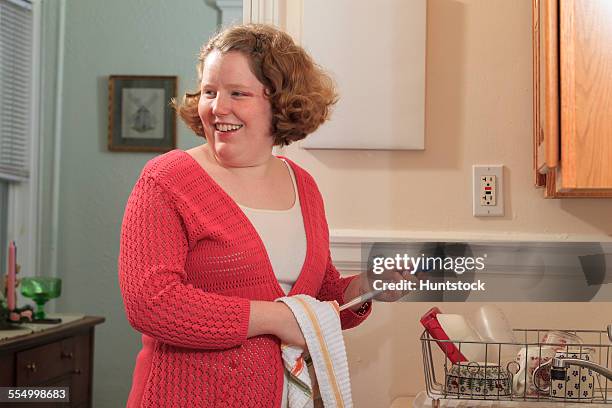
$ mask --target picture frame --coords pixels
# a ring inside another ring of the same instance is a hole
[[[176,148],[176,114],[170,104],[171,99],[177,96],[177,76],[152,76],[110,75],[109,80],[109,101],[108,150],[113,151],[146,152],[166,152]]]

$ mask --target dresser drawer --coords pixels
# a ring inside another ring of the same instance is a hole
[[[16,386],[27,386],[40,384],[64,375],[72,374],[75,369],[75,338],[68,338],[16,353]]]
[[[40,332],[5,340],[0,340],[0,387],[69,387],[70,403],[23,403],[23,408],[29,407],[52,408],[92,408],[92,381],[94,342],[94,327],[103,322],[104,318],[87,316],[82,319],[56,326]],[[13,403],[0,403],[0,408],[19,408]]]

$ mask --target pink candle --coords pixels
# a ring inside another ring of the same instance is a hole
[[[16,271],[16,266],[15,268],[16,260],[16,246],[14,241],[12,241],[9,246],[8,261],[8,269],[7,292],[7,304],[9,311],[15,309],[15,293]]]

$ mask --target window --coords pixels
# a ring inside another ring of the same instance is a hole
[[[29,173],[29,142],[31,131],[30,124],[31,92],[32,76],[31,72],[32,60],[32,12],[30,2],[11,0],[0,0],[0,177],[4,179],[19,181],[27,180]]]
[[[18,246],[20,255],[18,261],[25,275],[34,275],[36,248],[36,229],[37,217],[36,205],[37,191],[36,158],[31,155],[37,145],[36,140],[38,114],[34,96],[37,89],[37,59],[34,52],[37,29],[33,2],[28,0],[0,0],[0,246],[0,261],[2,274],[6,267],[6,254],[9,241],[14,240]],[[33,0],[35,4],[41,0]]]

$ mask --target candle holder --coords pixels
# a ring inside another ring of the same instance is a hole
[[[8,308],[4,299],[4,295],[0,294],[0,330],[4,330],[9,328],[11,327],[9,321],[9,313]]]
[[[28,305],[20,308],[15,308],[10,311],[4,301],[0,296],[0,330],[7,330],[18,329],[22,323],[32,323],[33,310],[32,306]]]
[[[36,303],[37,307],[34,314],[34,318],[31,323],[50,324],[61,323],[61,319],[53,319],[47,318],[44,309],[45,304],[50,300],[59,297],[61,293],[61,278],[43,277],[27,277],[21,279],[21,294],[25,297],[30,298]]]

